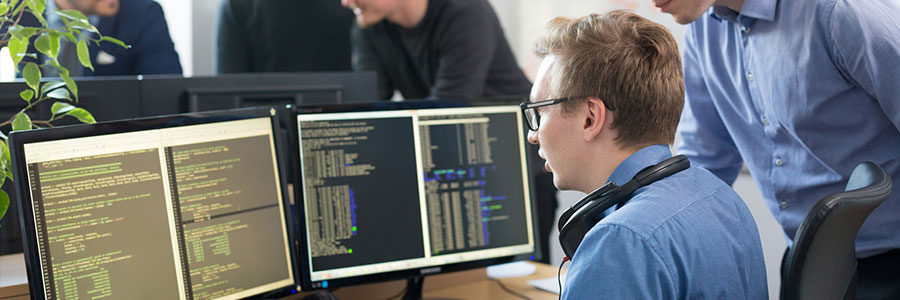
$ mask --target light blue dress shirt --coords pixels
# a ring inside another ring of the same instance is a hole
[[[756,224],[747,207],[731,188],[705,169],[692,167],[636,190],[626,204],[603,219],[588,232],[574,255],[563,291],[562,299],[764,299],[768,297],[765,263]],[[641,170],[671,157],[668,145],[654,145],[642,149],[630,156],[615,169],[609,179],[622,186]]]
[[[851,1],[847,0],[746,0],[739,14],[727,8],[715,6],[688,27],[683,61],[687,100],[679,129],[683,142],[678,152],[686,154],[695,165],[707,168],[727,183],[732,184],[745,161],[775,219],[781,223],[788,238],[793,238],[798,227],[813,204],[826,195],[844,190],[848,177],[859,162],[871,161],[881,165],[892,177],[894,183],[900,183],[900,16],[900,0]],[[872,213],[856,237],[857,257],[866,257],[900,247],[900,184],[895,184],[890,198]]]

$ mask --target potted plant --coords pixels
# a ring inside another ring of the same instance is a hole
[[[114,38],[101,35],[95,26],[91,25],[87,17],[77,10],[59,10],[51,12],[45,12],[46,7],[45,0],[0,0],[0,48],[6,47],[15,65],[27,84],[27,88],[18,94],[23,101],[23,108],[11,118],[0,123],[0,129],[5,129],[8,124],[15,131],[36,128],[53,127],[53,122],[68,116],[73,117],[83,123],[95,123],[93,116],[86,110],[72,104],[78,103],[78,90],[76,82],[69,76],[69,70],[60,64],[57,59],[60,49],[60,43],[72,43],[75,47],[80,65],[93,70],[88,49],[88,43],[111,42],[127,48],[124,43]],[[8,180],[13,180],[7,136],[0,131],[0,187]],[[32,120],[27,112],[43,101],[57,101],[51,105],[51,117],[46,120]],[[44,16],[48,13],[54,13],[60,16],[64,24],[63,28],[49,28]],[[9,205],[10,198],[7,191],[0,190],[0,220],[4,216]],[[31,15],[41,24],[36,27],[21,25],[22,16],[27,13]],[[42,82],[42,68],[55,70],[59,77]],[[40,60],[38,53],[47,59]],[[23,66],[20,71],[18,66]]]

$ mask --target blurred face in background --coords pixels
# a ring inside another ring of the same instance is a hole
[[[101,17],[111,17],[116,15],[119,10],[119,0],[56,0],[57,6],[61,9],[74,9],[79,11],[86,15],[97,15]]]
[[[357,22],[359,26],[364,28],[375,24],[383,20],[398,9],[401,0],[342,0],[342,6],[352,9],[356,17]]]

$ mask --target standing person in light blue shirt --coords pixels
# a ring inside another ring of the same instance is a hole
[[[687,100],[679,131],[683,140],[679,150],[699,166],[705,167],[731,185],[745,162],[775,218],[781,223],[788,238],[793,238],[801,222],[814,203],[826,195],[842,191],[854,167],[862,161],[872,161],[882,166],[896,182],[900,180],[900,23],[900,0],[850,1],[846,0],[656,0],[657,6],[688,27],[684,57],[684,71]],[[872,213],[857,235],[856,248],[859,256],[857,298],[900,299],[900,185],[895,185],[890,198]]]
[[[522,105],[530,131],[528,141],[540,147],[539,153],[557,188],[588,193],[610,182],[623,185],[641,171],[671,157],[668,144],[672,143],[683,104],[684,92],[680,60],[676,42],[665,28],[631,12],[615,11],[605,14],[592,14],[578,19],[558,18],[551,21],[535,45],[535,52],[542,60],[531,94],[531,101]],[[768,293],[764,261],[756,224],[747,207],[729,186],[703,168],[691,167],[635,190],[628,201],[590,228],[574,254],[562,295],[563,299],[765,299]]]

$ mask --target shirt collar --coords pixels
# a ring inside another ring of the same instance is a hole
[[[741,12],[739,13],[725,6],[712,6],[709,11],[710,16],[718,20],[723,21],[721,20],[734,21],[749,26],[756,20],[774,21],[775,13],[778,0],[745,0],[741,8]]]
[[[623,185],[629,181],[639,172],[647,167],[652,166],[672,157],[672,154],[668,145],[659,144],[646,147],[639,150],[631,155],[618,165],[609,178],[608,182],[614,182],[619,186]]]

